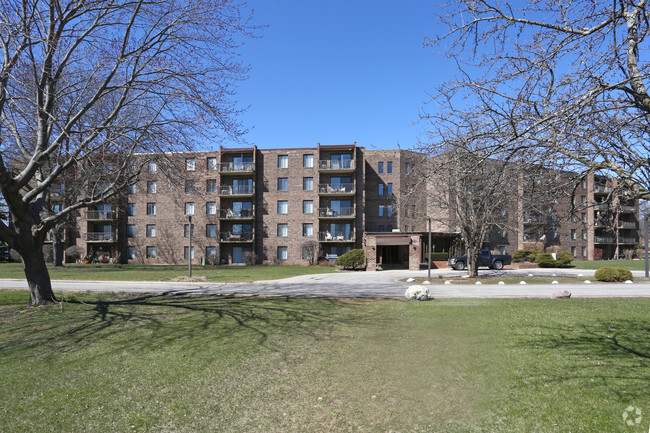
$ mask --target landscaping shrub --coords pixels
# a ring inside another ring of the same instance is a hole
[[[565,251],[561,251],[556,254],[556,266],[559,267],[568,267],[570,266],[573,259],[573,256],[569,253]]]
[[[435,252],[431,254],[431,260],[434,261],[447,261],[449,257],[449,254],[444,252]],[[428,261],[428,253],[425,253],[425,261]]]
[[[535,262],[535,258],[539,252],[535,250],[518,250],[514,253],[512,258],[514,262]]]
[[[336,259],[335,264],[339,266],[343,266],[344,269],[353,269],[359,267],[365,266],[365,257],[364,253],[362,249],[353,249],[346,253]]]
[[[619,268],[602,268],[597,270],[595,274],[595,278],[597,281],[612,282],[620,282],[633,279],[633,276],[630,270]]]
[[[79,261],[84,253],[84,249],[79,246],[75,245],[66,248],[65,251],[65,256],[69,259],[67,260],[71,262],[75,262]]]
[[[535,258],[535,262],[540,266],[538,267],[547,268],[551,268],[556,266],[556,261],[553,257],[551,253],[538,253]]]

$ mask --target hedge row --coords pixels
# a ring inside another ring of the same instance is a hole
[[[535,262],[541,267],[545,268],[558,267],[566,267],[570,266],[574,256],[567,252],[560,252],[556,254],[556,260],[551,253],[543,253],[533,250],[516,250],[513,256],[513,262]]]

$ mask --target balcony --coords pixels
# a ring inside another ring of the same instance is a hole
[[[600,210],[600,211],[612,209],[609,203],[597,203],[593,205],[593,209],[596,210]]]
[[[354,195],[355,193],[354,183],[350,183],[332,184],[327,183],[325,184],[319,184],[318,187],[319,194],[322,195],[345,196]]]
[[[595,236],[595,243],[598,244],[611,244],[615,243],[614,238],[615,237],[609,236]]]
[[[612,188],[608,186],[602,185],[594,185],[594,193],[599,194],[607,194],[612,192]]]
[[[86,220],[113,220],[117,219],[117,211],[110,211],[90,210],[86,210]]]
[[[318,208],[318,214],[319,218],[354,218],[354,207],[345,207],[340,209],[324,208]]]
[[[354,231],[346,232],[334,232],[332,233],[327,231],[325,232],[318,232],[318,240],[321,242],[354,242],[355,240]]]
[[[318,164],[318,168],[320,172],[354,172],[356,167],[353,159],[348,160],[319,160]]]
[[[253,185],[242,185],[240,186],[221,186],[219,189],[219,196],[246,196],[253,195]]]
[[[546,221],[546,217],[542,215],[525,215],[524,218],[524,223],[527,224],[536,224],[545,223]]]
[[[116,242],[116,237],[113,232],[88,232],[86,235],[86,242]]]
[[[618,243],[621,244],[634,244],[636,243],[636,239],[633,237],[619,237],[618,239]]]
[[[226,243],[243,243],[252,242],[254,236],[253,232],[249,232],[239,233],[236,234],[231,232],[219,232],[219,242]]]
[[[620,212],[627,213],[633,213],[635,210],[635,206],[627,205],[621,205],[619,208]]]
[[[636,223],[637,222],[629,221],[619,221],[618,223],[618,227],[622,229],[635,229],[637,228]]]
[[[234,220],[242,220],[253,219],[254,213],[252,209],[219,209],[219,219]]]
[[[223,174],[252,174],[254,171],[254,162],[226,162],[219,164],[219,172]]]

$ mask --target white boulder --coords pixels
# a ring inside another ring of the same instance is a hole
[[[422,285],[413,285],[409,286],[405,293],[406,300],[414,300],[423,301],[429,299],[429,289]]]
[[[413,278],[409,278],[405,281],[408,282],[413,282],[416,280]]]
[[[551,298],[554,299],[570,298],[572,293],[567,290],[557,290],[552,293]]]

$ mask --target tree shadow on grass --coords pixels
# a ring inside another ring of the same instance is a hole
[[[259,297],[226,296],[222,295],[198,296],[159,294],[148,294],[139,296],[113,295],[87,296],[73,296],[63,300],[61,305],[20,313],[10,318],[4,317],[0,324],[0,352],[17,356],[32,356],[36,354],[60,354],[73,352],[94,344],[110,343],[110,350],[155,350],[171,343],[194,347],[236,337],[272,349],[274,344],[280,339],[298,335],[317,340],[343,337],[335,335],[334,325],[362,321],[358,308],[354,308],[354,303],[331,298]],[[272,343],[268,343],[270,336],[274,337]]]
[[[584,324],[548,326],[537,327],[539,333],[529,334],[521,339],[519,344],[542,351],[556,359],[559,365],[553,368],[539,366],[531,371],[532,375],[528,378],[540,386],[550,383],[582,385],[586,388],[603,387],[623,400],[647,398],[647,384],[650,380],[650,325],[646,320],[624,319],[615,319]]]

